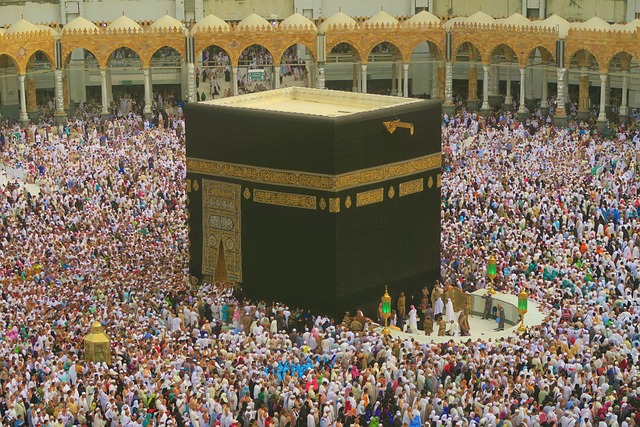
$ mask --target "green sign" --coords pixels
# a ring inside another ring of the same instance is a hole
[[[249,81],[264,81],[265,79],[265,70],[261,69],[249,69],[248,71]]]
[[[132,81],[130,80],[122,80],[122,86],[132,86]]]

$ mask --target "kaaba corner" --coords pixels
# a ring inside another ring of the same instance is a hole
[[[415,292],[438,277],[440,261],[441,105],[435,101],[302,88],[286,88],[276,90],[186,105],[187,190],[190,232],[190,274],[199,279],[221,278],[241,284],[246,295],[252,298],[283,301],[291,306],[308,308],[336,315],[346,309],[375,307],[387,284],[391,293]]]

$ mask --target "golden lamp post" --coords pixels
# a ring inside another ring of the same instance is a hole
[[[518,295],[518,310],[520,314],[521,318],[521,324],[517,331],[520,333],[526,332],[526,328],[524,324],[524,317],[528,310],[528,294],[523,287]]]
[[[489,277],[490,281],[489,287],[487,291],[488,295],[493,295],[497,292],[494,289],[494,280],[497,274],[497,262],[495,256],[491,255],[487,264],[487,276]]]
[[[388,320],[391,314],[391,298],[387,291],[387,287],[385,285],[385,293],[381,298],[382,312],[382,316],[385,322],[382,332],[383,335],[390,335],[390,330],[388,327]]]

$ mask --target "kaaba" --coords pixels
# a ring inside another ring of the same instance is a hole
[[[283,302],[292,307],[300,307],[339,316],[346,310],[364,309],[366,313],[373,314],[387,285],[394,299],[402,290],[408,297],[438,277],[440,262],[441,104],[435,101],[295,87],[239,96],[186,105],[187,198],[189,215],[190,273],[194,280],[224,279],[240,284],[244,294],[252,299]]]

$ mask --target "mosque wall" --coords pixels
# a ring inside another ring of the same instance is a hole
[[[564,17],[567,21],[585,21],[595,16],[599,17],[605,21],[612,23],[621,23],[635,19],[635,16],[627,17],[627,0],[593,0],[583,1],[561,0],[546,0],[547,16],[554,14]],[[634,3],[638,2],[630,0]]]
[[[49,23],[60,22],[60,7],[52,2],[46,3],[25,2],[20,4],[4,5],[0,4],[0,26],[7,26],[21,19],[24,19],[36,23]]]
[[[267,19],[283,19],[294,13],[294,0],[246,0],[242,1],[234,0],[205,0],[203,4],[204,6],[204,15],[213,14],[225,20],[241,20],[253,13],[255,13]]]
[[[84,9],[84,16],[91,20],[102,21],[113,21],[124,14],[130,18],[136,20],[156,20],[165,15],[176,16],[176,1],[172,0],[153,0],[152,2],[123,0],[101,0],[99,1],[84,1],[83,5]]]

